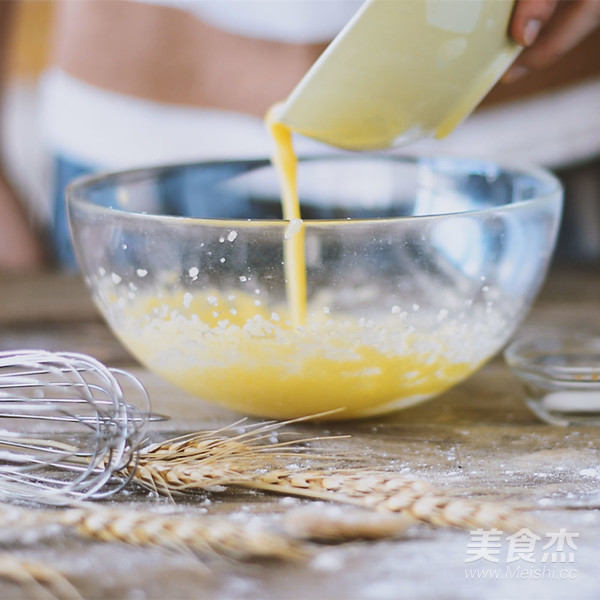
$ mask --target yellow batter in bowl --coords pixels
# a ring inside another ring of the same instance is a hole
[[[300,327],[293,326],[287,306],[256,306],[257,296],[236,292],[228,293],[214,289],[199,294],[181,293],[138,295],[124,306],[121,320],[126,326],[116,328],[123,343],[150,368],[181,388],[199,397],[248,414],[278,418],[292,418],[337,409],[336,418],[357,418],[392,411],[418,402],[444,391],[473,372],[479,365],[483,348],[473,331],[453,323],[441,324],[435,333],[423,333],[406,324],[407,315],[397,307],[391,307],[388,313],[371,319],[329,314],[326,306],[309,305],[307,323]],[[490,324],[482,323],[478,330],[483,335]],[[472,340],[471,345],[465,344],[467,334]]]

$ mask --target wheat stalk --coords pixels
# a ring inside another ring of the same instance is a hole
[[[22,528],[41,527],[50,524],[71,528],[83,537],[106,542],[119,542],[139,546],[151,546],[204,555],[221,555],[238,560],[262,559],[266,558],[286,560],[302,557],[306,552],[297,541],[255,519],[243,523],[222,517],[184,514],[162,514],[138,507],[104,507],[81,502],[78,507],[60,510],[39,510],[2,505],[0,509],[0,523],[3,527],[16,526]]]
[[[82,600],[82,597],[74,586],[68,581],[64,575],[57,570],[39,561],[21,559],[9,554],[3,553],[0,556],[0,577],[8,581],[14,582],[21,587],[27,589],[30,598],[37,600]]]
[[[540,529],[539,524],[509,504],[469,498],[460,498],[436,489],[426,482],[385,471],[354,471],[346,470],[335,472],[309,471],[302,473],[289,473],[278,471],[256,477],[256,488],[283,493],[331,500],[386,512],[397,513],[439,527],[453,527],[470,530],[478,528],[508,531],[518,531],[523,528]]]
[[[211,467],[208,476],[203,466],[185,465],[168,466],[163,463],[153,464],[144,464],[142,471],[144,484],[152,480],[152,487],[162,493],[209,489],[215,480],[221,485],[241,487],[346,504],[388,512],[400,513],[426,523],[440,527],[450,526],[468,530],[480,528],[515,532],[523,528],[540,529],[539,525],[520,510],[503,503],[456,497],[434,489],[426,482],[401,477],[394,473],[382,472],[359,473],[350,471],[329,472],[325,471],[287,472],[281,469],[265,474],[258,472],[237,473],[233,465],[228,466],[228,475],[216,473]]]
[[[334,471],[313,470],[297,471],[282,469],[276,469],[269,472],[250,474],[249,480],[238,481],[237,485],[281,493],[307,497],[315,499],[344,501],[344,503],[369,508],[377,507],[391,497],[401,495],[408,498],[418,498],[432,489],[429,483],[410,477],[403,476],[392,472],[363,469],[345,469]]]
[[[285,441],[272,441],[272,437],[282,426],[306,420],[308,417],[282,422],[267,422],[248,426],[247,430],[237,434],[233,433],[244,420],[218,430],[194,433],[147,446],[141,450],[138,462],[127,471],[127,475],[133,474],[137,481],[163,495],[186,491],[189,485],[190,489],[204,489],[249,480],[249,475],[288,458],[325,458],[317,455],[302,453],[302,443],[344,438],[349,436],[315,437]],[[336,460],[328,455],[327,460]]]
[[[408,515],[400,515],[388,513],[382,513],[336,505],[324,505],[318,504],[291,511],[283,516],[283,528],[290,535],[299,539],[325,543],[338,543],[360,539],[365,540],[376,540],[393,537],[398,537],[417,521]]]
[[[295,471],[281,466],[282,459],[293,454],[296,442],[264,444],[267,429],[258,428],[253,431],[232,437],[225,436],[226,429],[194,435],[153,445],[143,450],[133,476],[135,480],[163,495],[210,489],[216,486],[233,486],[348,504],[384,512],[400,513],[432,525],[442,527],[450,526],[463,529],[494,528],[506,531],[517,531],[523,528],[540,528],[538,524],[519,510],[504,503],[462,498],[434,489],[427,482],[392,472],[362,469],[345,469],[334,471],[315,470]],[[280,425],[269,423],[266,427],[271,431]]]
[[[222,518],[199,515],[161,515],[150,511],[136,509],[87,507],[67,510],[62,514],[61,522],[75,528],[83,536],[104,541],[117,541],[139,546],[154,546],[181,551],[187,551],[207,555],[221,555],[238,560],[263,559],[291,559],[300,558],[303,554],[302,548],[283,534],[267,529],[264,524],[257,520],[241,523]]]

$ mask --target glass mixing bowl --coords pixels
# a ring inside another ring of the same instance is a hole
[[[268,160],[222,161],[137,170],[83,178],[70,186],[67,193],[70,222],[79,264],[98,307],[122,343],[143,363],[179,387],[203,399],[260,417],[293,418],[338,409],[330,418],[356,418],[397,410],[442,393],[475,371],[504,345],[528,310],[545,274],[555,243],[562,205],[562,187],[552,175],[540,169],[503,167],[491,162],[454,158],[407,158],[353,155],[301,160],[298,177],[303,216],[307,288],[307,318],[301,326],[292,325],[286,297],[284,246],[291,224],[281,220],[278,180]]]

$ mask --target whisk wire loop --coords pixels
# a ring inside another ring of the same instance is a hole
[[[108,496],[127,484],[127,478],[119,480],[112,476],[134,461],[144,437],[150,413],[150,402],[145,388],[131,373],[117,369],[110,369],[92,357],[76,353],[25,350],[0,353],[0,496],[53,504],[65,504],[77,499]],[[122,384],[139,400],[136,405],[126,402]]]

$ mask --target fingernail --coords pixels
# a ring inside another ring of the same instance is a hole
[[[512,83],[520,79],[524,76],[529,72],[529,68],[519,65],[515,65],[510,68],[504,75],[502,78],[502,83]]]
[[[530,19],[526,24],[524,30],[524,41],[526,46],[530,46],[534,43],[537,38],[541,28],[542,24],[540,20],[534,19]]]

